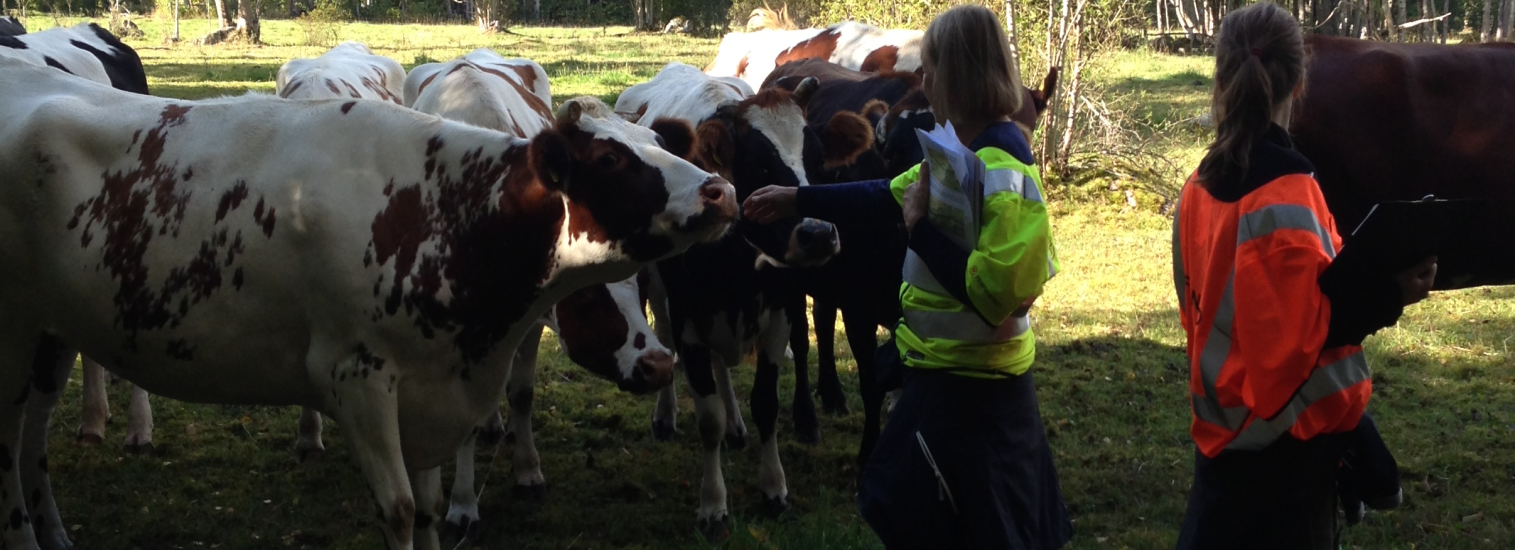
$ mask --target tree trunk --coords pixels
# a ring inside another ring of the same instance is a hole
[[[173,21],[173,32],[172,41],[179,42],[181,38],[180,35],[180,24],[179,20],[180,4],[180,0],[172,0],[171,6]]]
[[[499,0],[475,0],[475,13],[478,26],[481,32],[493,32],[499,27],[498,14],[498,6]]]
[[[218,24],[218,28],[225,28],[233,26],[225,5],[225,0],[214,0],[214,6],[216,10]]]
[[[1397,41],[1401,42],[1405,41],[1405,37],[1404,30],[1396,27],[1405,22],[1407,18],[1407,5],[1405,0],[1396,0],[1394,19],[1395,29],[1397,37]]]
[[[238,0],[238,17],[237,26],[242,37],[247,43],[256,44],[261,44],[260,22],[259,17],[262,0]]]
[[[1492,0],[1483,0],[1482,17],[1480,31],[1480,41],[1486,42],[1492,40],[1492,20],[1491,16],[1492,8]]]
[[[658,19],[655,0],[633,0],[633,4],[635,17],[635,30],[652,32],[661,29]]]

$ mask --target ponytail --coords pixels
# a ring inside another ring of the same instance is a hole
[[[1229,14],[1223,19],[1216,47],[1215,85],[1212,112],[1216,127],[1216,137],[1210,145],[1198,169],[1198,179],[1206,186],[1239,184],[1249,167],[1250,152],[1256,141],[1269,130],[1274,113],[1290,96],[1304,74],[1303,42],[1297,21],[1283,9],[1269,2],[1261,2]]]

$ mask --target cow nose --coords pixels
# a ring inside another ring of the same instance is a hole
[[[802,220],[797,229],[795,235],[798,250],[807,262],[820,262],[831,257],[839,251],[840,245],[837,229],[833,224],[810,218]]]
[[[636,360],[633,383],[629,385],[629,391],[633,393],[647,393],[661,389],[670,384],[673,378],[674,359],[667,351],[656,349],[648,349]]]

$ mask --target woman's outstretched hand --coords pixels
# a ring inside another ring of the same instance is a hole
[[[1437,269],[1437,257],[1431,256],[1426,258],[1416,265],[1398,273],[1395,277],[1401,288],[1405,305],[1411,305],[1423,300],[1428,296],[1433,284]]]
[[[770,223],[785,217],[797,216],[796,196],[797,188],[777,186],[767,186],[756,191],[747,198],[743,205],[743,214],[752,221],[762,224]]]
[[[904,219],[907,228],[911,232],[914,226],[926,213],[929,200],[929,168],[926,161],[919,166],[919,182],[910,185],[905,189],[902,206]]]

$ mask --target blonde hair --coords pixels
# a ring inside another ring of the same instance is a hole
[[[934,19],[928,27],[923,40],[923,61],[934,68],[932,82],[926,77],[927,94],[937,119],[954,123],[982,119],[988,120],[1012,115],[1021,109],[1024,93],[1018,66],[1013,60],[1009,38],[993,13],[984,6],[967,4],[951,8]]]

